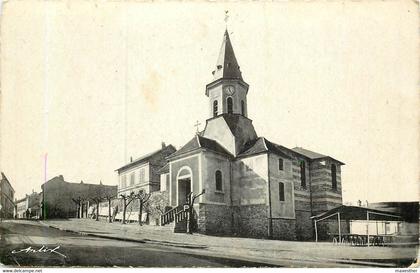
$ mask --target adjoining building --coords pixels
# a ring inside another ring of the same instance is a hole
[[[157,150],[135,160],[130,160],[130,162],[121,167],[116,170],[118,174],[118,195],[125,194],[129,194],[132,192],[136,193],[142,190],[148,193],[158,191],[160,190],[160,175],[159,171],[167,162],[166,157],[177,151],[175,147],[171,145],[166,145],[163,141],[161,149]]]
[[[10,182],[6,176],[3,172],[1,172],[0,189],[0,218],[6,219],[10,218],[9,219],[14,217],[15,209],[14,199],[15,191],[12,186]]]
[[[101,184],[89,184],[82,181],[79,183],[73,183],[65,181],[63,176],[61,175],[53,178],[46,182],[41,186],[42,190],[42,219],[53,218],[87,218],[88,214],[89,204],[95,203],[95,200],[102,200],[108,197],[117,197],[117,186],[110,186]]]
[[[309,240],[314,238],[314,231],[311,216],[342,205],[341,168],[344,163],[330,156],[324,155],[301,148],[290,149],[257,135],[252,122],[248,115],[247,98],[249,86],[243,79],[227,30],[223,40],[216,68],[213,72],[213,81],[206,85],[205,94],[209,98],[208,108],[210,116],[203,131],[193,136],[189,142],[168,157],[168,167],[161,169],[162,184],[161,190],[166,189],[169,205],[177,211],[182,209],[190,192],[197,194],[205,190],[205,194],[201,195],[193,206],[198,220],[196,224],[198,232],[209,234],[218,234],[235,235],[250,237],[273,238],[293,240]],[[323,233],[336,232],[337,226],[332,225],[323,227]],[[174,225],[186,225],[182,221]]]
[[[121,167],[116,170],[118,174],[118,199],[112,201],[113,220],[117,220],[119,221],[123,219],[123,203],[120,197],[123,195],[127,196],[133,193],[135,194],[141,191],[152,195],[147,207],[144,210],[142,217],[143,221],[147,220],[149,216],[154,218],[150,221],[153,223],[157,223],[160,215],[156,207],[160,206],[164,207],[169,204],[160,202],[162,198],[160,193],[161,187],[160,174],[160,169],[167,164],[167,157],[175,152],[176,148],[172,144],[167,145],[162,141],[161,148],[134,160],[130,160],[130,162]],[[126,213],[126,220],[130,222],[139,220],[139,200],[134,200],[127,206]],[[108,214],[109,206],[108,202],[101,203],[100,216],[103,217]],[[163,199],[167,200],[167,197]]]

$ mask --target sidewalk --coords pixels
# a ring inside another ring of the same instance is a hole
[[[133,224],[110,223],[88,219],[71,219],[69,220],[54,220],[39,222],[50,227],[86,235],[112,239],[133,241],[141,243],[149,243],[181,248],[185,251],[215,256],[249,260],[276,265],[283,265],[305,267],[346,267],[367,266],[371,267],[380,266],[397,267],[396,261],[402,259],[409,259],[417,256],[417,248],[399,247],[366,247],[340,246],[329,243],[302,242],[230,237],[223,237],[194,234],[173,233],[172,228],[164,227]]]

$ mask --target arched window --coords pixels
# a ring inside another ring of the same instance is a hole
[[[279,158],[278,160],[279,170],[282,171],[284,170],[284,162],[282,158]]]
[[[233,101],[232,97],[228,97],[227,100],[227,112],[230,114],[234,113],[233,112]]]
[[[302,188],[306,188],[306,172],[305,161],[302,160],[300,163],[300,168],[301,182],[301,186]]]
[[[336,165],[334,164],[332,164],[331,167],[332,184],[332,188],[333,190],[337,190],[337,186],[336,173]]]
[[[216,99],[213,103],[213,117],[217,116],[218,112],[218,102]]]
[[[223,191],[223,187],[222,174],[220,170],[217,170],[215,173],[216,190],[217,191]]]
[[[284,185],[284,183],[280,182],[279,183],[279,201],[285,201]]]
[[[245,104],[243,100],[241,102],[241,111],[242,115],[245,115]]]

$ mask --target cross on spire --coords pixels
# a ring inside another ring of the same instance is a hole
[[[195,124],[194,123],[194,127],[196,127],[196,133],[200,132],[199,131],[199,125],[201,125],[201,123],[197,120]]]
[[[226,27],[227,29],[227,24],[229,17],[228,12],[230,11],[226,10],[225,11],[225,18],[224,19]]]

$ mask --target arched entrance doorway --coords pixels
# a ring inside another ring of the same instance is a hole
[[[192,171],[190,167],[184,166],[179,171],[177,175],[177,205],[182,205],[187,203],[187,197],[190,192],[192,192]]]

